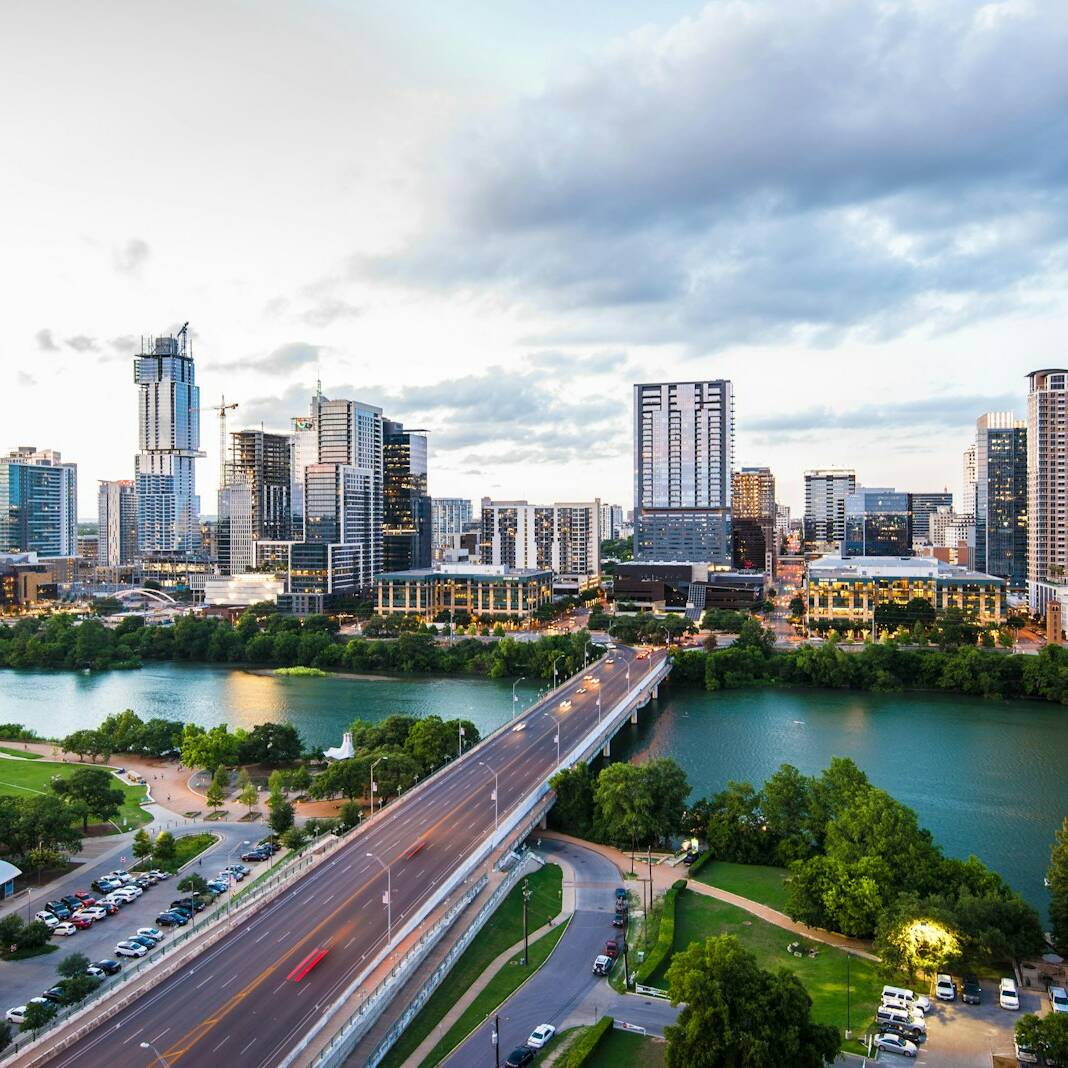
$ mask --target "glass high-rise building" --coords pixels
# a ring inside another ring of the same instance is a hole
[[[135,460],[135,484],[138,514],[138,547],[141,554],[189,554],[200,547],[199,503],[195,482],[195,460],[200,456],[199,389],[195,384],[194,364],[186,327],[178,335],[142,339],[141,353],[134,358],[134,380],[138,387],[138,453]]]
[[[133,480],[100,481],[98,496],[98,545],[97,562],[99,566],[109,568],[133,567],[137,553],[137,499]]]
[[[458,498],[431,498],[432,549],[436,555],[449,545],[453,536],[461,535],[472,520],[472,503],[470,499]]]
[[[733,464],[733,399],[731,383],[725,379],[700,381],[634,384],[634,556],[639,561],[676,561],[730,566],[731,560],[731,475]]]
[[[874,556],[906,556],[910,554],[909,494],[885,487],[859,488],[845,500],[845,536],[841,546],[841,557]]]
[[[1006,579],[1009,589],[1026,589],[1027,571],[1027,423],[1010,412],[990,412],[976,420],[975,570]]]
[[[41,557],[72,557],[77,555],[77,465],[63,461],[59,452],[22,445],[0,459],[0,552],[35,552]]]
[[[856,472],[851,469],[832,469],[807,470],[804,474],[805,489],[804,538],[809,541],[833,541],[841,543],[845,536],[845,501],[857,488]]]
[[[949,490],[939,492],[915,493],[909,493],[909,510],[911,525],[911,540],[916,541],[923,540],[930,541],[930,516],[940,508],[953,508],[953,495]]]
[[[769,467],[745,467],[734,472],[732,478],[732,520],[733,566],[738,569],[774,572],[777,553],[775,492],[775,479]]]
[[[1047,603],[1058,594],[1057,588],[1065,583],[1068,564],[1068,369],[1045,369],[1030,372],[1027,419],[1028,491],[1027,497],[1028,549],[1027,583],[1030,610],[1036,614],[1043,615]]]
[[[401,423],[390,420],[383,420],[383,568],[387,572],[430,568],[432,560],[431,500],[428,494],[428,448],[426,431],[405,429]]]

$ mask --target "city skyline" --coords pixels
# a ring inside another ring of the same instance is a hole
[[[238,400],[231,427],[284,431],[322,378],[326,395],[353,397],[430,431],[437,493],[448,496],[550,499],[566,474],[572,498],[630,499],[628,391],[633,381],[730,378],[737,398],[736,464],[770,466],[783,502],[800,512],[805,468],[853,466],[863,484],[960,491],[960,452],[981,412],[1024,409],[1028,371],[1063,362],[1065,244],[1055,223],[1063,172],[1060,99],[1068,15],[1052,10],[905,9],[893,26],[868,5],[829,4],[817,13],[766,3],[743,18],[735,6],[672,2],[650,14],[635,2],[590,12],[551,2],[533,12],[468,2],[446,20],[417,3],[396,23],[383,5],[317,7],[316,19],[267,3],[251,28],[236,4],[197,8],[152,33],[119,2],[90,10],[65,4],[62,34],[47,26],[52,3],[15,13],[0,52],[15,89],[2,124],[11,192],[0,208],[9,253],[0,267],[6,290],[20,293],[0,327],[0,357],[14,384],[5,447],[45,442],[81,465],[80,517],[94,516],[96,480],[127,479],[135,425],[120,405],[101,433],[84,433],[127,389],[136,333],[174,329],[190,318],[204,404]],[[864,86],[871,130],[847,130],[834,104],[767,61],[786,40],[805,69],[830,69],[844,99]],[[154,79],[128,94],[130,59],[147,53],[163,31],[177,55],[195,55],[195,79]],[[612,113],[612,84],[642,84],[649,115],[669,115],[670,152],[640,114]],[[198,489],[204,511],[213,512],[219,457],[207,425]],[[937,55],[952,64],[957,92],[944,100],[923,73]],[[47,39],[54,70],[43,88],[28,41]],[[870,79],[871,54],[838,48],[842,26],[885,58]],[[165,164],[146,168],[141,159],[163,132]],[[748,81],[752,69],[771,70],[766,91]],[[541,161],[526,158],[533,140],[544,146]],[[497,48],[471,47],[491,33]],[[970,130],[966,146],[947,131]]]

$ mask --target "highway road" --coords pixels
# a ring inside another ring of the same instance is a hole
[[[159,1064],[152,1051],[140,1047],[150,1041],[168,1063],[216,1068],[222,1059],[249,1068],[269,1068],[279,1064],[387,940],[386,874],[379,861],[389,866],[392,889],[392,923],[395,931],[494,829],[493,770],[498,773],[500,818],[551,774],[556,766],[555,723],[561,724],[560,752],[565,754],[596,724],[598,692],[606,713],[625,693],[628,661],[632,686],[664,656],[663,652],[638,662],[633,651],[616,648],[612,666],[602,660],[588,670],[600,680],[599,686],[584,681],[581,673],[515,719],[525,728],[503,731],[391,805],[383,818],[356,833],[335,855],[243,922],[230,934],[70,1048],[47,1061],[60,1068],[98,1064],[114,1068]],[[298,984],[286,976],[316,948],[330,948],[326,957]],[[570,709],[560,708],[564,698],[572,701]]]

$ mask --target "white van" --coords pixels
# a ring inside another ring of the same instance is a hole
[[[908,1012],[881,1004],[876,1010],[875,1017],[877,1022],[882,1026],[892,1025],[910,1036],[923,1036],[926,1032],[926,1023],[921,1017],[913,1016]]]
[[[884,994],[882,998],[881,1004],[886,1007],[900,1010],[906,1013],[919,1018],[924,1018],[925,1014],[922,1009],[906,999],[898,995]]]
[[[924,1013],[930,1011],[931,1005],[930,999],[923,995],[918,995],[912,989],[898,987],[890,985],[885,985],[882,989],[882,995],[884,998],[888,996],[903,998],[914,1006],[922,1009]]]

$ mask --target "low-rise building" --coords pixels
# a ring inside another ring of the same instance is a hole
[[[1001,624],[1006,616],[1005,580],[928,557],[850,557],[826,556],[808,563],[805,596],[809,625],[821,621],[856,629],[870,628],[877,605],[891,603],[904,605],[915,597],[930,601],[938,614],[949,608],[958,608],[981,624]]]
[[[204,590],[204,605],[209,606],[245,606],[266,602],[276,602],[279,596],[284,590],[284,582],[273,574],[249,572],[234,575],[210,577],[206,579]]]
[[[19,611],[45,600],[54,600],[57,593],[56,581],[46,561],[40,560],[35,552],[18,553],[0,553],[0,611]]]
[[[466,612],[475,617],[527,617],[552,599],[553,572],[548,569],[507,567],[503,565],[453,564],[442,563],[428,569],[419,569],[381,574],[376,582],[376,610],[380,615],[401,614],[418,615],[431,622],[441,612]]]

